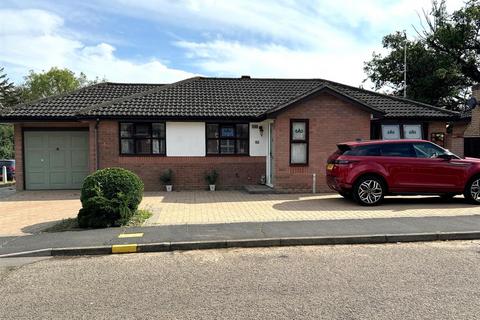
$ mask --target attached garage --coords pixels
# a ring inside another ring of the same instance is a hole
[[[88,155],[89,148],[88,139],[88,131],[45,131],[29,130],[24,132],[24,154],[25,176],[25,186],[27,190],[56,189],[77,189],[81,188],[83,180],[89,172]]]

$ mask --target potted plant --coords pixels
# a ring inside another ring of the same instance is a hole
[[[209,186],[210,191],[215,191],[215,184],[219,175],[217,171],[215,169],[210,172],[208,172],[205,174],[205,178]]]
[[[165,185],[167,193],[172,191],[172,189],[173,172],[171,169],[167,169],[161,174],[160,179],[163,184],[164,185]]]

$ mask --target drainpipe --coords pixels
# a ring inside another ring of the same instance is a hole
[[[95,152],[96,162],[96,166],[95,170],[98,170],[99,168],[99,149],[98,132],[99,120],[97,117],[94,131],[95,135]]]
[[[315,194],[316,192],[316,175],[314,172],[312,177],[313,181],[312,188],[312,193]]]

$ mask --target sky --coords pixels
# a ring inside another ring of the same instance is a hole
[[[208,0],[100,0],[96,1],[28,0],[18,1],[0,0],[0,64],[15,83],[20,84],[30,69],[38,72],[55,66],[68,68],[77,73],[83,72],[91,79],[97,77],[116,82],[168,83],[194,76],[238,77],[245,74],[253,77],[310,78],[323,78],[359,87],[366,76],[363,70],[364,62],[370,59],[373,52],[383,52],[381,42],[383,36],[396,31],[406,30],[409,38],[417,37],[413,26],[420,26],[420,14],[431,7],[431,0]],[[463,0],[447,0],[447,9],[454,10],[462,6]]]

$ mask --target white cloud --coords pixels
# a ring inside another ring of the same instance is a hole
[[[363,62],[369,60],[373,51],[381,51],[381,40],[383,36],[394,31],[406,29],[410,38],[416,36],[411,24],[418,25],[422,10],[431,8],[431,0],[406,0],[398,1],[376,0],[344,0],[340,1],[324,0],[299,1],[291,0],[230,0],[226,1],[210,0],[98,0],[84,5],[97,14],[112,14],[120,16],[131,16],[157,24],[163,32],[174,30],[176,39],[173,43],[185,53],[177,59],[185,60],[208,75],[238,76],[244,74],[265,77],[314,77],[325,78],[358,86],[365,77],[363,70]],[[100,40],[91,45],[67,32],[62,18],[44,10],[0,10],[0,61],[11,64],[14,70],[45,69],[55,65],[68,67],[75,71],[84,71],[89,77],[104,76],[113,81],[169,82],[192,76],[189,72],[170,68],[161,60],[154,58],[148,61],[136,61],[119,58],[111,41]],[[447,8],[452,9],[462,6],[463,0],[447,0]]]
[[[101,43],[91,46],[87,46],[80,41],[72,38],[64,29],[64,22],[62,18],[49,12],[41,10],[0,10],[0,63],[10,65],[14,73],[9,75],[17,81],[31,69],[37,71],[46,70],[53,66],[66,67],[76,72],[83,72],[90,78],[98,77],[105,78],[110,81],[127,82],[156,82],[165,83],[172,82],[193,76],[193,74],[185,71],[170,68],[160,61],[153,58],[149,61],[134,61],[118,58],[115,54],[115,49],[111,44]]]
[[[358,52],[352,57],[351,52],[345,52],[336,54],[297,50],[293,50],[286,47],[273,44],[256,47],[243,45],[237,42],[229,42],[217,40],[208,43],[178,42],[177,45],[188,50],[194,60],[205,72],[227,76],[237,76],[247,74],[256,77],[281,77],[290,78],[294,77],[305,78],[323,78],[359,86],[363,79],[362,69],[363,65],[363,56],[369,52]]]
[[[373,51],[381,51],[381,40],[383,36],[394,31],[407,29],[410,39],[416,35],[412,25],[419,23],[419,14],[431,7],[431,0],[410,0],[396,1],[374,0],[367,1],[349,0],[336,1],[326,0],[301,1],[283,0],[245,0],[239,1],[187,0],[172,1],[164,0],[118,0],[106,10],[122,11],[136,17],[189,28],[204,36],[199,39],[185,39],[176,42],[177,46],[186,50],[186,57],[190,59],[192,64],[211,74],[233,76],[244,74],[268,77],[317,77],[326,78],[354,85],[360,85],[365,76],[362,63],[370,59]],[[459,8],[463,0],[448,0],[448,8]]]

